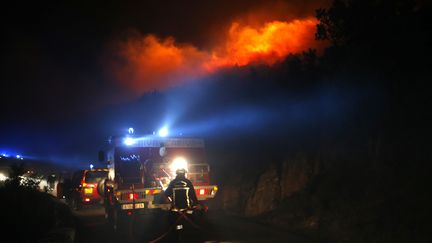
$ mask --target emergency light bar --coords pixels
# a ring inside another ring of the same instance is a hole
[[[135,139],[134,139],[130,137],[126,137],[124,140],[124,144],[128,146],[134,145],[136,143]]]
[[[159,131],[158,133],[160,137],[167,137],[169,133],[168,129],[166,127],[162,127]]]
[[[193,138],[174,138],[170,137],[150,136],[146,136],[142,137],[124,137],[113,140],[110,142],[117,146],[125,146],[123,145],[134,147],[155,147],[159,148],[163,144],[164,147],[169,148],[203,148],[205,147],[203,139]]]

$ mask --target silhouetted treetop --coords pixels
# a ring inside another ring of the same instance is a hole
[[[388,0],[334,0],[329,8],[321,8],[316,10],[316,18],[320,21],[317,26],[316,39],[321,40],[330,40],[335,46],[346,44],[379,44],[386,43],[391,40],[398,42],[401,38],[406,39],[407,30],[418,27],[418,20],[414,16],[419,12],[420,6],[413,0],[398,0],[394,1]]]

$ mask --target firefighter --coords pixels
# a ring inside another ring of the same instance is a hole
[[[184,210],[192,208],[198,205],[198,201],[193,184],[190,180],[186,178],[186,169],[176,169],[176,178],[171,181],[169,185],[165,191],[165,195],[168,197],[172,204],[173,210]]]
[[[171,203],[171,208],[168,215],[168,221],[170,226],[176,229],[175,234],[180,238],[180,233],[183,229],[183,225],[186,223],[192,224],[196,227],[194,216],[192,215],[193,211],[189,209],[194,209],[198,206],[198,202],[194,187],[191,181],[186,178],[186,169],[176,169],[176,178],[169,183],[169,185],[165,191],[165,195]]]

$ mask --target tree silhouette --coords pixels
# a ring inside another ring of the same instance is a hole
[[[337,0],[332,3],[329,9],[320,8],[316,10],[316,17],[320,22],[317,26],[315,36],[317,40],[329,40],[335,45],[340,45],[346,43],[348,37],[348,30],[347,21],[349,12],[347,12],[348,8],[346,1]]]
[[[412,16],[418,11],[416,1],[412,0],[397,0],[393,1],[387,0],[334,0],[329,8],[321,8],[316,10],[316,16],[319,21],[317,27],[315,36],[317,40],[329,40],[336,46],[353,43],[368,43],[389,44],[388,41],[392,40],[398,42],[401,38],[405,39],[407,34],[406,30],[412,27]]]

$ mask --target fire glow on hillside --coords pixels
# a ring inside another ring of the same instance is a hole
[[[258,64],[272,65],[282,60],[289,54],[300,53],[311,48],[320,48],[314,38],[315,28],[317,21],[314,17],[300,19],[294,19],[290,21],[271,21],[258,26],[243,25],[233,21],[222,43],[209,49],[210,51],[202,50],[190,44],[184,44],[176,43],[173,37],[161,39],[153,35],[135,36],[117,44],[116,50],[117,60],[122,60],[114,64],[113,68],[115,76],[121,83],[137,93],[153,90],[160,90],[204,76],[225,68]]]
[[[291,22],[274,21],[266,23],[261,28],[255,28],[248,26],[242,26],[237,23],[233,23],[230,28],[228,38],[225,45],[216,49],[212,54],[210,59],[202,65],[208,70],[216,70],[223,67],[244,66],[254,63],[262,63],[271,65],[287,56],[289,53],[298,53],[314,46],[314,29],[317,23],[316,19],[310,18],[306,19],[289,21]]]

